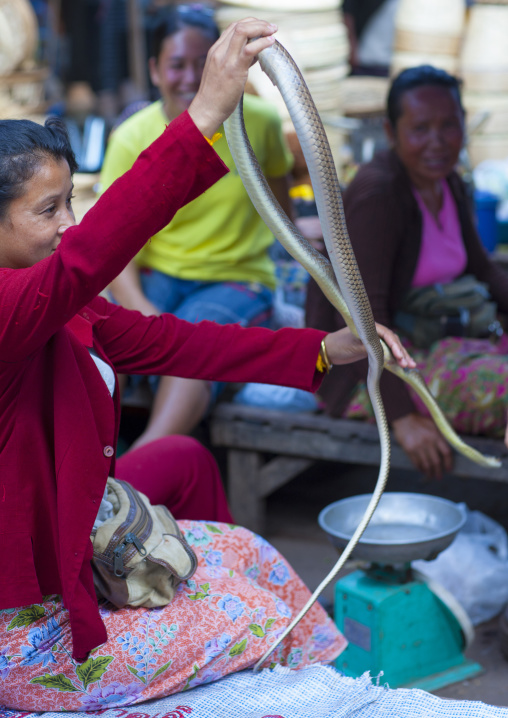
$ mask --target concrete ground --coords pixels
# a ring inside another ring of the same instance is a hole
[[[377,475],[370,469],[321,462],[317,464],[292,482],[272,495],[267,502],[268,518],[265,536],[285,555],[313,591],[339,558],[337,552],[317,523],[317,515],[324,506],[346,496],[372,492]],[[485,672],[474,678],[453,684],[435,692],[438,696],[455,699],[479,700],[492,705],[508,706],[508,661],[504,659],[499,647],[498,621],[496,617],[489,622],[476,627],[475,640],[466,653],[467,657],[481,664]],[[508,485],[472,480],[446,479],[440,482],[426,482],[411,472],[392,472],[389,481],[389,490],[429,493],[467,504],[470,509],[480,510],[500,522],[508,529]],[[333,586],[328,586],[324,593],[324,601],[333,602]]]

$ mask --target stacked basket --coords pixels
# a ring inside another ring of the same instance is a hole
[[[341,0],[286,0],[227,0],[219,5],[216,18],[221,29],[247,15],[253,15],[277,24],[279,28],[277,38],[293,57],[302,72],[324,124],[337,168],[341,166],[341,148],[345,140],[344,131],[336,127],[337,119],[342,113],[342,83],[349,71],[349,43],[339,7]],[[292,125],[285,105],[278,91],[257,64],[251,70],[249,78],[251,85],[256,93],[274,103],[278,107],[287,133],[292,133]]]
[[[508,0],[504,2],[485,2],[485,0],[476,0],[476,4],[471,8],[462,51],[460,73],[464,82],[463,101],[469,118],[479,117],[485,112],[486,119],[476,132],[469,138],[469,153],[473,167],[485,159],[500,159],[508,157],[508,46],[506,42],[508,35]]]
[[[25,116],[38,108],[42,100],[44,72],[36,67],[34,58],[38,42],[38,27],[37,18],[29,0],[0,0],[0,117]]]
[[[33,60],[38,40],[38,28],[36,15],[29,0],[0,0],[0,74],[5,75],[19,68],[25,63]]]
[[[395,19],[395,30],[394,49],[390,74],[395,75],[404,69],[424,64],[430,64],[456,75],[459,67],[459,56],[465,20],[465,0],[400,0]]]

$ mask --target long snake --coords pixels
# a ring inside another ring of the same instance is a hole
[[[280,207],[265,178],[250,144],[244,125],[242,101],[224,124],[227,141],[241,179],[258,213],[275,236],[290,254],[309,272],[333,306],[340,312],[350,330],[363,341],[368,357],[367,386],[380,435],[381,461],[377,482],[365,514],[336,564],[314,592],[306,604],[255,666],[256,671],[309,610],[324,589],[340,571],[364,532],[378,504],[386,484],[390,463],[390,434],[378,383],[384,367],[409,384],[424,402],[439,429],[452,447],[476,463],[489,467],[499,467],[502,463],[497,458],[485,456],[465,443],[452,428],[429,391],[418,370],[399,367],[387,346],[378,336],[371,308],[348,234],[339,183],[325,130],[304,79],[294,61],[282,45],[276,41],[272,46],[262,51],[258,56],[261,67],[281,93],[296,131],[307,165],[313,188],[324,241],[330,260],[309,244]]]

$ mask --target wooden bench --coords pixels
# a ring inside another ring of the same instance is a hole
[[[227,479],[228,495],[232,512],[239,523],[259,532],[263,532],[265,515],[265,500],[273,492],[290,481],[318,460],[325,460],[372,466],[380,465],[380,449],[377,428],[372,424],[305,413],[292,413],[255,408],[223,402],[215,408],[209,420],[211,445],[217,447],[225,447],[227,451]],[[502,441],[479,437],[463,437],[467,442],[483,453],[501,458],[504,464],[498,469],[490,469],[479,466],[458,453],[455,458],[453,476],[508,482],[508,451]],[[391,467],[399,469],[414,470],[414,467],[402,449],[392,440]]]

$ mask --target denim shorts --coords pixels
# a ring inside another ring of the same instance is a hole
[[[207,282],[179,279],[151,269],[140,269],[140,279],[143,293],[160,311],[174,314],[178,318],[194,323],[204,320],[213,321],[221,325],[235,323],[245,326],[269,326],[271,320],[273,293],[269,288],[257,283],[225,282]],[[223,384],[212,382],[212,404],[223,389]],[[155,392],[159,377],[150,377],[150,386]]]
[[[162,312],[169,312],[180,318],[193,323],[203,320],[209,320],[221,324],[238,323],[244,326],[268,326],[270,321],[273,295],[271,290],[259,284],[232,282],[207,282],[179,279],[154,270],[142,269],[140,273],[141,286],[146,297]]]

